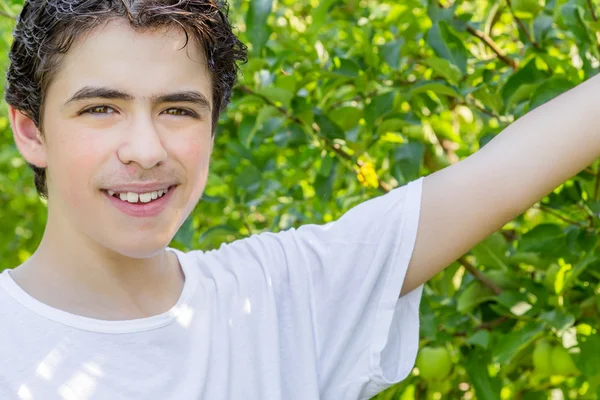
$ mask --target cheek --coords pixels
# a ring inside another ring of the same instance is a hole
[[[193,179],[204,179],[207,172],[212,148],[211,140],[209,136],[208,138],[191,138],[181,145],[179,151],[180,159],[185,166],[189,173],[196,175]]]
[[[81,133],[69,134],[63,131],[53,141],[48,144],[48,167],[49,185],[53,185],[55,190],[61,191],[61,197],[65,197],[68,203],[79,204],[76,200],[88,194],[93,177],[106,158],[110,151],[107,147],[107,143],[98,136]]]

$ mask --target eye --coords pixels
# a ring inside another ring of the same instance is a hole
[[[110,107],[105,105],[100,105],[102,106],[94,106],[90,108],[86,109],[82,111],[82,114],[86,113],[91,114],[108,114],[113,113],[116,111],[114,109]]]
[[[192,111],[186,109],[176,108],[170,108],[164,111],[164,112],[169,115],[176,116],[187,116],[196,117],[196,113]]]

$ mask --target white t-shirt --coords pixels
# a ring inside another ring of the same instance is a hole
[[[132,400],[197,400],[311,400],[316,399],[339,400],[367,399],[407,377],[412,369],[418,348],[420,287],[399,299],[400,292],[415,243],[419,218],[423,177],[404,186],[354,207],[337,221],[323,225],[308,225],[278,233],[264,233],[223,245],[218,250],[182,252],[175,250],[185,275],[184,287],[178,302],[169,312],[147,318],[124,321],[107,321],[82,317],[53,308],[32,298],[15,283],[7,270],[0,274],[0,398],[28,400]]]

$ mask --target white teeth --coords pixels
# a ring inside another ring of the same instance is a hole
[[[139,201],[143,203],[147,203],[151,201],[152,199],[152,193],[144,193],[139,195]]]
[[[132,192],[128,192],[127,195],[127,202],[132,203],[137,203],[139,197],[137,193]]]
[[[163,189],[159,190],[140,194],[133,192],[125,192],[119,193],[111,190],[107,190],[107,192],[111,197],[116,195],[122,200],[131,203],[136,203],[140,202],[143,203],[147,203],[163,196],[168,192],[168,189]]]

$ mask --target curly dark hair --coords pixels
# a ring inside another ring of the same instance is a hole
[[[133,28],[142,30],[174,26],[182,28],[186,36],[186,46],[191,35],[202,45],[211,74],[213,91],[213,135],[220,114],[230,102],[233,87],[237,80],[239,64],[247,61],[247,48],[234,34],[228,18],[229,7],[226,0],[27,0],[24,5],[13,33],[14,40],[10,50],[5,95],[7,103],[31,119],[42,133],[42,120],[45,95],[52,80],[56,75],[62,59],[77,38],[97,27],[116,19],[126,19]],[[36,188],[41,197],[48,197],[45,169],[28,164],[34,171]]]

